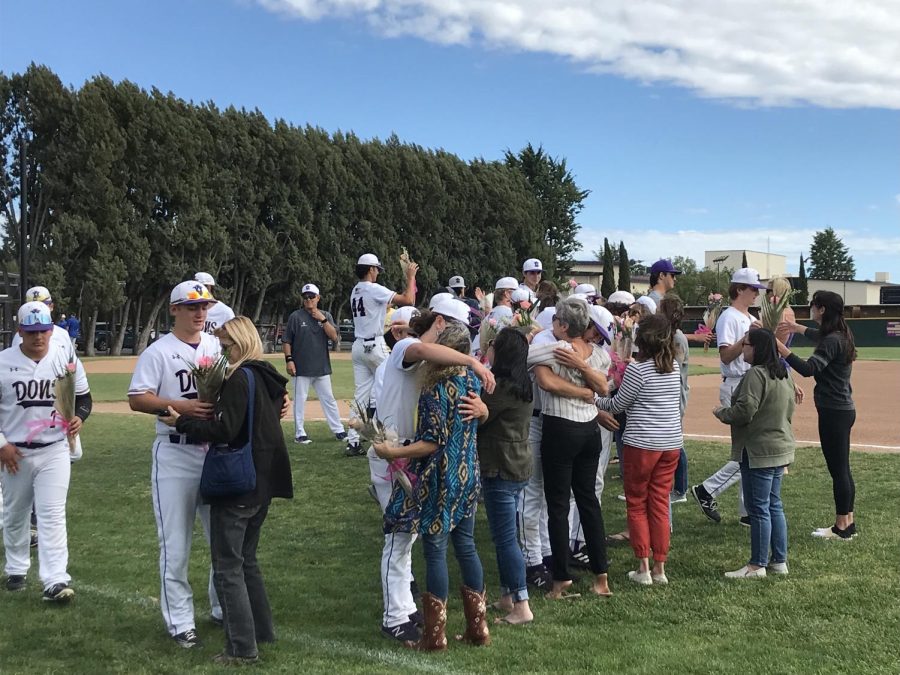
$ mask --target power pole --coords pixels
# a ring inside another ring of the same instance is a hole
[[[28,287],[28,233],[27,200],[28,181],[27,176],[26,143],[24,135],[20,139],[20,212],[19,235],[19,293],[20,305],[25,303],[25,292]]]

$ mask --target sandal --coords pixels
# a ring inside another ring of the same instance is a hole
[[[563,590],[558,596],[554,596],[552,591],[545,594],[545,598],[549,600],[565,600],[576,599],[581,597],[581,593],[567,593]]]
[[[621,543],[630,541],[629,535],[625,532],[620,532],[607,536],[607,543],[610,544]]]
[[[510,621],[505,617],[495,617],[493,624],[497,625],[523,626],[532,623],[533,619],[525,621],[518,622],[514,622]]]

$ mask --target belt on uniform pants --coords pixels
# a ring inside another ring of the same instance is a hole
[[[378,336],[372,336],[374,337],[366,338],[356,338],[363,341],[364,342],[370,342],[375,340]]]
[[[11,444],[15,446],[20,448],[31,449],[36,449],[48,447],[55,444],[56,442],[45,443],[37,442],[11,442]]]
[[[541,413],[541,410],[539,409],[533,409],[532,412],[532,417],[540,417]]]
[[[168,441],[173,444],[180,444],[199,445],[205,442],[180,434],[168,434]]]

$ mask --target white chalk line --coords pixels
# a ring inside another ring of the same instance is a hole
[[[879,445],[851,443],[851,450],[857,448],[868,448],[898,452],[900,452],[900,446]],[[731,436],[719,435],[693,434],[684,434],[685,438],[699,439],[703,440],[706,439],[728,441],[730,442]],[[820,444],[818,440],[813,441],[809,440],[795,440],[795,445],[812,446],[820,447]]]
[[[417,671],[438,673],[449,672],[448,667],[428,661],[426,655],[418,658],[410,652],[398,651],[389,651],[364,647],[345,640],[322,638],[285,628],[277,628],[278,640],[282,642],[290,642],[302,647],[313,648],[330,654],[345,655],[376,661],[385,665],[402,667]],[[125,604],[133,605],[159,612],[159,603],[157,599],[134,592],[126,592],[111,587],[77,582],[73,585],[77,590],[107,598]],[[402,648],[398,644],[398,650]]]

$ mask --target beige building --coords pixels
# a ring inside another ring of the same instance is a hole
[[[807,283],[810,299],[817,290],[824,290],[834,292],[843,297],[845,305],[878,305],[880,300],[881,287],[895,285],[885,281],[844,281],[808,279]]]
[[[591,283],[599,292],[602,281],[603,263],[599,260],[581,260],[573,262],[571,277],[578,283]],[[635,295],[643,295],[649,293],[649,275],[631,277],[631,293]],[[613,269],[618,288],[619,272],[618,264]]]
[[[747,266],[757,270],[761,279],[769,279],[773,277],[786,275],[786,257],[778,254],[748,250],[716,250],[704,252],[704,266],[709,269],[738,269],[742,267],[743,257],[746,253]]]

